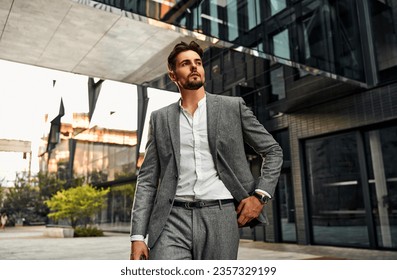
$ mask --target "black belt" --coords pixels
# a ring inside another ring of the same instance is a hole
[[[188,202],[182,201],[175,201],[173,202],[173,206],[179,207],[183,207],[187,209],[201,208],[206,207],[219,205],[219,206],[227,204],[234,203],[234,199],[224,199],[222,200],[217,200],[197,201],[192,201]]]

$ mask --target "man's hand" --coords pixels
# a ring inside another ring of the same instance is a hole
[[[237,208],[238,222],[239,227],[241,227],[248,223],[252,220],[258,217],[262,210],[264,206],[257,198],[253,196],[249,196],[241,201],[238,206]]]
[[[149,251],[147,246],[144,241],[132,241],[131,244],[131,249],[130,260],[136,260],[149,259]]]

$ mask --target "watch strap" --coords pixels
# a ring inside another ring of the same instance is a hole
[[[269,197],[263,194],[257,193],[258,192],[254,192],[253,195],[254,196],[263,204],[265,204],[269,201]]]

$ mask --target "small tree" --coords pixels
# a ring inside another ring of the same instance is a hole
[[[8,192],[3,202],[3,207],[7,212],[9,218],[12,223],[20,223],[24,220],[28,222],[34,222],[43,221],[45,217],[39,215],[37,209],[42,205],[42,201],[39,198],[39,193],[36,187],[31,186],[28,181],[26,177],[22,175],[16,174],[16,178],[14,183],[14,187],[8,189]]]
[[[63,219],[69,219],[70,223],[73,228],[76,228],[78,222],[82,221],[85,229],[90,220],[98,211],[106,206],[105,202],[109,191],[108,189],[104,190],[103,189],[99,190],[89,185],[86,185],[59,191],[50,199],[45,201],[45,202],[52,212],[48,216],[56,220]]]

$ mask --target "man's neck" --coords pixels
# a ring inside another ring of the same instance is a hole
[[[181,91],[182,103],[183,108],[188,111],[191,115],[194,115],[194,113],[198,107],[198,104],[201,99],[205,97],[205,92],[204,87],[199,88],[201,89],[195,90],[187,90]]]

